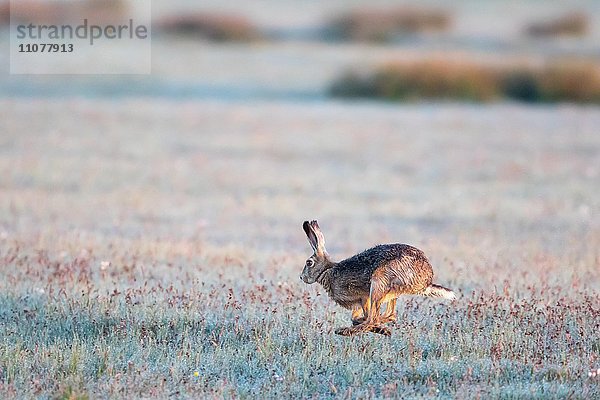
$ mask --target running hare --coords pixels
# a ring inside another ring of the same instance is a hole
[[[352,321],[354,326],[336,329],[335,333],[346,336],[368,331],[388,335],[392,334],[390,330],[382,325],[385,323],[396,320],[396,300],[400,295],[409,294],[455,299],[455,293],[451,290],[432,283],[433,273],[431,265],[421,250],[405,244],[389,244],[379,245],[337,263],[331,261],[325,248],[325,240],[316,220],[303,222],[303,228],[315,253],[307,261],[300,277],[307,284],[318,282],[323,286],[333,300],[341,306],[352,310]],[[382,305],[386,305],[384,314],[381,315]]]

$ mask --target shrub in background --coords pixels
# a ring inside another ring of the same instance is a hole
[[[493,72],[481,66],[473,64],[439,60],[430,60],[409,64],[390,64],[382,66],[375,74],[375,80],[378,91],[385,97],[393,99],[417,99],[421,98],[428,99],[438,98],[443,99],[457,99],[469,101],[485,101],[490,100],[496,96],[495,77]]]
[[[126,0],[84,0],[75,2],[67,0],[44,1],[40,0],[21,0],[10,4],[7,0],[0,5],[0,23],[9,24],[11,15],[14,22],[22,22],[38,24],[55,24],[80,22],[84,19],[88,19],[89,23],[105,23],[110,24],[122,22],[128,10],[128,5]]]
[[[554,62],[535,67],[519,64],[503,66],[496,66],[467,61],[457,62],[452,60],[432,59],[412,63],[400,62],[389,63],[376,67],[373,71],[362,73],[347,73],[333,83],[330,89],[330,94],[335,97],[351,97],[378,98],[392,100],[449,99],[464,101],[486,101],[505,98],[528,102],[563,102],[600,103],[600,70],[596,64],[591,62]]]
[[[531,23],[525,30],[528,35],[534,37],[570,36],[582,36],[586,34],[589,28],[589,20],[585,14],[578,12],[572,12],[548,21],[539,21]]]
[[[262,36],[259,30],[253,23],[243,16],[231,14],[203,13],[178,15],[165,18],[156,22],[155,25],[157,31],[180,36],[188,36],[197,37],[213,41],[251,41],[259,39]]]
[[[366,9],[354,10],[333,19],[329,24],[326,30],[331,38],[343,40],[368,41],[388,41],[399,35],[406,34],[411,34],[429,31],[443,31],[448,29],[451,24],[451,17],[446,11],[437,9],[412,8],[407,7],[399,7],[390,9]]]
[[[550,65],[543,70],[539,78],[543,93],[542,101],[570,101],[586,103],[600,103],[600,69],[597,64],[585,62],[562,62]]]

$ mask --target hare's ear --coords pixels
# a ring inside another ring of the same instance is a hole
[[[315,253],[317,253],[318,245],[317,237],[314,233],[310,224],[309,221],[304,221],[303,225],[303,229],[305,232],[307,236],[309,242]]]
[[[303,228],[313,249],[315,254],[320,255],[325,255],[326,253],[324,236],[323,235],[316,220],[310,222],[306,221],[303,224]]]

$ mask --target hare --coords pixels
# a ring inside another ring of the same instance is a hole
[[[336,329],[335,333],[346,336],[368,331],[389,336],[392,332],[382,324],[396,320],[396,302],[399,295],[407,294],[446,298],[453,301],[456,297],[452,290],[432,283],[433,275],[432,267],[422,250],[405,244],[385,244],[376,246],[339,262],[331,261],[325,247],[324,237],[316,220],[303,222],[303,227],[314,253],[306,262],[300,277],[306,284],[320,283],[335,302],[344,308],[351,309],[353,326]],[[386,310],[380,315],[384,304]]]

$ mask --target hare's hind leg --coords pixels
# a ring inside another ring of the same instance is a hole
[[[380,280],[373,276],[371,284],[370,300],[371,306],[368,311],[366,322],[365,320],[366,330],[371,332],[389,336],[391,335],[391,331],[389,328],[382,326],[381,307],[385,302],[387,287],[385,280]]]
[[[365,307],[366,317],[365,321],[353,327],[344,329],[344,332],[350,335],[363,332],[370,332],[382,334],[388,336],[392,334],[388,327],[381,326],[380,318],[381,306],[385,299],[387,292],[387,280],[379,278],[375,273],[372,277],[369,299],[365,303]]]
[[[362,307],[353,309],[352,317],[353,327],[345,327],[336,329],[334,333],[345,336],[350,336],[361,333],[370,332],[382,334],[387,336],[391,335],[391,331],[378,323],[369,323],[369,317],[374,318],[371,314],[372,312],[375,316],[379,316],[379,315],[383,298],[378,301],[377,309],[375,312],[372,300],[372,296],[369,296],[363,303]],[[356,315],[359,318],[355,318]]]
[[[381,318],[380,323],[394,322],[397,318],[396,307],[397,298],[393,298],[386,304],[386,308],[384,313]]]

